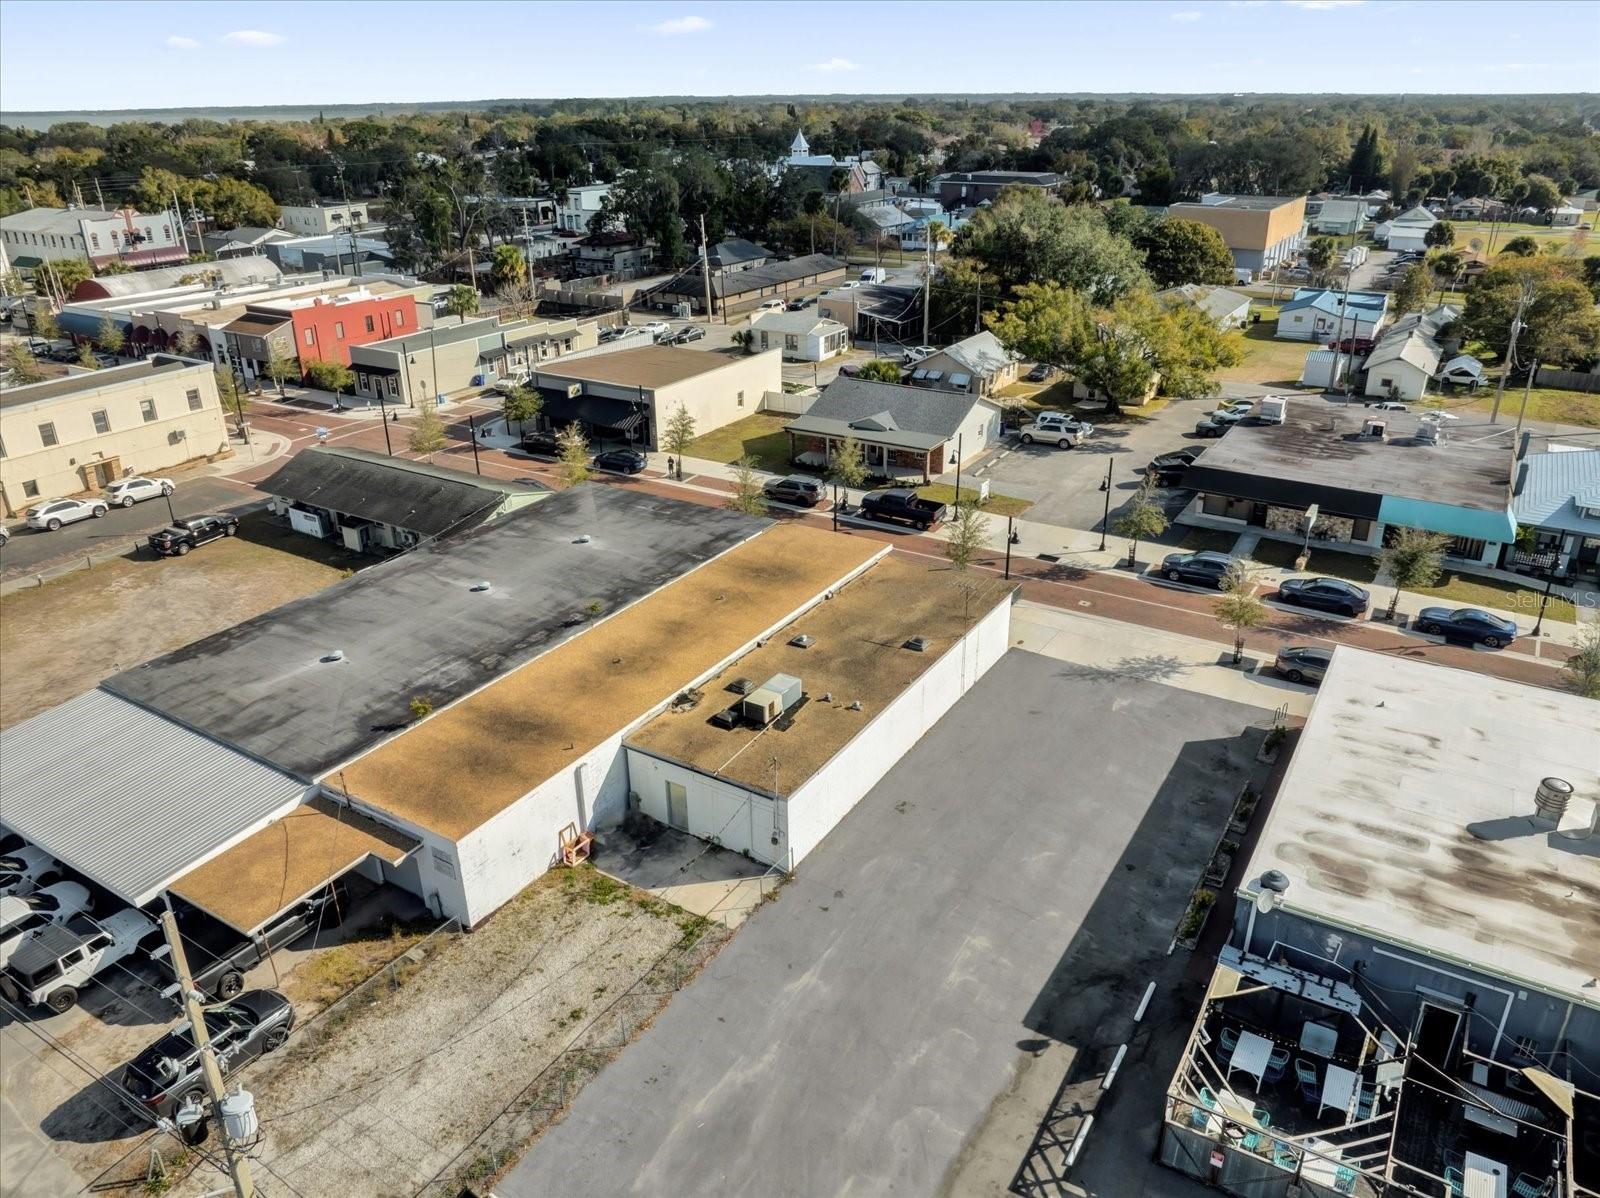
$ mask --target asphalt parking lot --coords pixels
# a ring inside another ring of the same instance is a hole
[[[1061,1055],[1114,1047],[1149,981],[1171,962],[1167,949],[1220,826],[1250,770],[1257,739],[1240,735],[1266,712],[1141,679],[1013,649],[869,793],[650,1030],[579,1096],[566,1116],[495,1189],[504,1198],[562,1194],[916,1194],[992,1192],[951,1185],[948,1174],[974,1138],[990,1133],[991,1109],[1039,1068],[1048,1094],[1061,1079]],[[1022,1111],[1024,1151],[1043,1108]],[[1007,1180],[1022,1153],[998,1154]],[[1017,1139],[1012,1127],[995,1132],[1004,1145]],[[1125,1195],[1146,1192],[1131,1177]]]
[[[1097,425],[1095,433],[1082,445],[1069,451],[1042,445],[1023,446],[1015,435],[974,469],[963,472],[963,486],[976,479],[989,478],[993,491],[1033,501],[1026,519],[1082,530],[1098,530],[1103,518],[1106,495],[1100,488],[1111,468],[1111,516],[1132,497],[1142,481],[1144,468],[1155,455],[1192,445],[1203,446],[1209,443],[1193,436],[1194,423],[1214,406],[1210,401],[1176,401],[1145,419]]]

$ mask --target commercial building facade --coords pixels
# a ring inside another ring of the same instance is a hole
[[[364,202],[352,203],[286,206],[281,208],[279,222],[283,229],[299,236],[318,236],[345,231],[353,227],[358,229],[370,223],[368,207]]]
[[[1291,260],[1301,251],[1305,222],[1305,197],[1206,195],[1197,203],[1177,203],[1167,209],[1168,216],[1210,225],[1221,233],[1238,269],[1255,274]]]
[[[867,473],[872,477],[926,482],[959,463],[963,466],[999,442],[1001,435],[1000,409],[994,404],[966,391],[938,390],[841,377],[829,385],[804,414],[788,424],[791,459],[798,465],[825,470],[847,437],[860,444]]]
[[[0,235],[13,268],[29,273],[50,261],[74,259],[87,261],[97,270],[116,262],[135,268],[182,262],[188,257],[182,231],[169,212],[146,214],[131,208],[113,211],[81,208],[49,208],[38,207],[0,218]]]
[[[99,490],[129,474],[161,471],[194,459],[229,453],[228,433],[210,364],[157,355],[140,362],[9,389],[0,396],[0,500],[7,515],[15,515],[42,500]]]

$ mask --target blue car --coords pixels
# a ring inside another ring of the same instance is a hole
[[[1470,644],[1481,644],[1489,648],[1501,648],[1512,643],[1518,631],[1515,623],[1486,611],[1472,608],[1451,609],[1440,607],[1428,607],[1419,612],[1415,625],[1419,632],[1441,635],[1447,640],[1465,641]]]

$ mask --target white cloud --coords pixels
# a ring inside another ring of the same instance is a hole
[[[664,21],[648,27],[649,31],[659,35],[668,36],[688,34],[703,32],[712,28],[712,21],[697,15],[691,15]]]
[[[860,69],[859,64],[846,58],[836,56],[821,62],[812,64],[810,69],[823,73],[834,73],[854,71]]]
[[[173,35],[166,38],[166,45],[171,48],[185,50],[191,50],[199,48],[200,42],[190,37]]]
[[[274,47],[283,43],[287,40],[283,35],[259,30],[240,30],[227,33],[220,39],[224,45],[265,48]]]
[[[1202,19],[1203,13],[1198,10],[1185,10],[1173,12],[1169,15],[1169,19],[1175,22],[1184,23],[1190,23],[1197,22]]]
[[[1308,11],[1325,11],[1346,8],[1362,4],[1366,0],[1283,0],[1287,6]]]

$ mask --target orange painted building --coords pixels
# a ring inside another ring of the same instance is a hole
[[[351,364],[349,348],[415,332],[418,328],[417,304],[411,293],[374,294],[363,289],[333,296],[318,296],[272,305],[260,305],[289,316],[292,322],[294,347],[303,373],[313,360],[333,360],[345,365]]]

